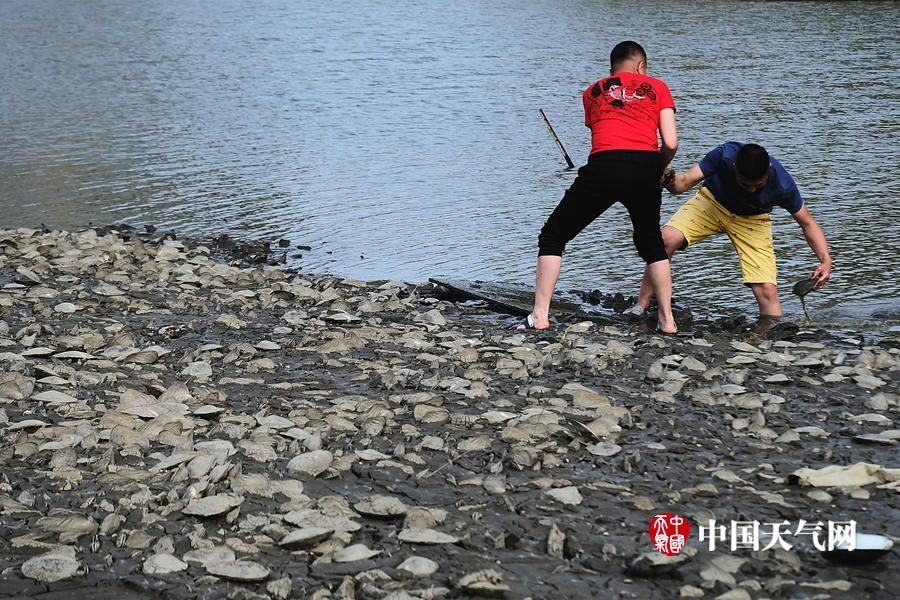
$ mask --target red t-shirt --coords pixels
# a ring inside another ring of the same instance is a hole
[[[630,72],[621,72],[598,81],[584,92],[585,124],[592,129],[592,143],[591,154],[608,150],[636,150],[659,151],[657,133],[662,109],[676,107],[668,86],[662,80]]]

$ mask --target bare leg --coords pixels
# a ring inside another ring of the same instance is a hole
[[[549,327],[549,309],[553,292],[561,271],[561,256],[543,255],[538,258],[536,273],[536,287],[534,304],[532,315],[536,329],[545,329]]]
[[[641,282],[639,294],[637,300],[637,304],[644,312],[648,309],[652,301],[653,295],[653,286],[651,280],[650,270],[649,265],[646,265],[643,274]]]
[[[658,317],[658,325],[661,331],[668,333],[673,333],[677,332],[677,327],[674,320],[671,305],[672,284],[670,266],[670,260],[661,260],[648,264],[645,271],[649,277],[650,283],[656,296],[659,310]]]
[[[777,287],[771,283],[754,283],[750,285],[759,306],[760,317],[765,317],[780,318],[783,314],[777,291]]]
[[[686,239],[683,233],[679,230],[667,225],[662,228],[662,234],[665,250],[670,260],[676,251],[686,247]],[[650,272],[650,265],[646,265],[642,279],[637,303],[644,311],[648,308],[652,300],[654,293],[654,289]],[[669,280],[668,287],[671,292],[671,275],[669,270]]]

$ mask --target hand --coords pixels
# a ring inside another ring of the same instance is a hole
[[[674,169],[670,168],[666,168],[663,174],[660,178],[659,182],[660,186],[668,188],[674,181],[676,173]]]
[[[832,270],[832,265],[830,260],[826,260],[821,263],[814,271],[811,277],[816,281],[815,285],[813,289],[818,289],[824,285],[830,278]]]

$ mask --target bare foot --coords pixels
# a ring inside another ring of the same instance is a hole
[[[547,315],[537,315],[532,312],[532,317],[534,325],[534,328],[540,330],[547,329],[550,327],[549,316]]]
[[[520,324],[516,326],[516,330],[521,331],[530,329],[543,330],[550,328],[549,319],[546,317],[541,320],[535,317],[533,313],[527,315]]]
[[[677,333],[678,329],[676,324],[674,320],[666,321],[660,320],[657,325],[657,330],[662,333],[667,334],[673,335]]]

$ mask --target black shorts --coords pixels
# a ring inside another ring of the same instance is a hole
[[[589,224],[617,201],[623,204],[628,211],[633,225],[633,241],[641,258],[648,264],[667,259],[660,230],[661,189],[659,182],[664,167],[660,153],[647,151],[616,150],[599,152],[591,155],[586,165],[580,168],[576,178],[541,230],[539,237],[539,255],[561,256],[567,243]]]

